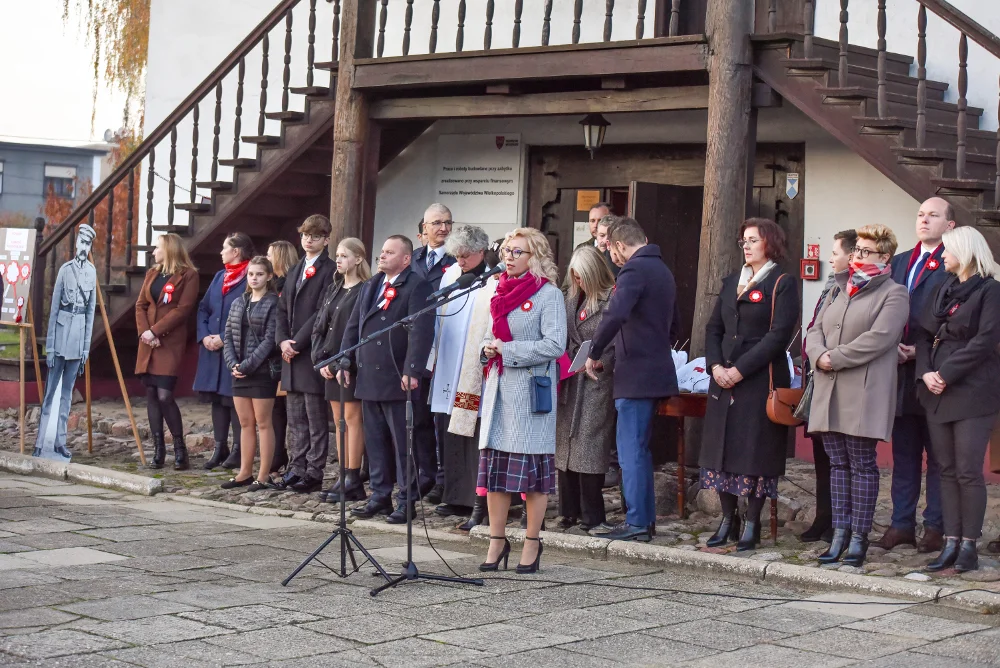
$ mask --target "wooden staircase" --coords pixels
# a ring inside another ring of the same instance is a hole
[[[763,35],[754,37],[754,74],[918,201],[938,194],[953,203],[958,223],[979,226],[997,253],[1000,247],[1000,131],[979,130],[983,109],[967,106],[967,40],[972,38],[995,57],[1000,59],[1000,40],[966,16],[940,0],[915,0],[912,4],[920,32],[915,76],[911,75],[914,58],[885,50],[886,3],[879,3],[879,49],[852,46],[849,42],[847,0],[842,0],[840,41],[824,40],[808,34]],[[959,76],[957,102],[943,101],[950,84],[926,79],[926,11],[934,11],[961,32],[958,66]]]

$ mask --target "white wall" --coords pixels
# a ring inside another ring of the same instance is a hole
[[[953,102],[957,100],[959,31],[929,10],[926,36],[927,44],[927,79],[950,83],[945,99]],[[970,105],[983,108],[985,112],[980,125],[981,129],[996,130],[998,126],[998,81],[1000,77],[1000,61],[970,39],[968,65],[969,84],[967,97]],[[888,3],[886,40],[888,51],[917,57],[917,27],[918,3],[914,0],[893,0]],[[873,0],[856,0],[849,4],[849,40],[851,44],[873,48],[877,46],[877,2]],[[996,0],[950,0],[951,4],[995,34],[1000,35],[1000,2]],[[829,39],[839,40],[839,0],[816,0],[815,35]],[[916,61],[909,74],[916,77]]]

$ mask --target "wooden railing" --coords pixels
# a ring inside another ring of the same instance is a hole
[[[959,31],[957,62],[957,109],[955,123],[957,129],[955,147],[956,179],[967,179],[968,110],[968,43],[970,39],[981,46],[991,58],[1000,59],[1000,39],[974,20],[944,0],[914,0],[912,7],[916,14],[917,36],[916,54],[917,101],[916,140],[917,148],[925,148],[927,144],[927,61],[928,45],[927,26],[928,10]],[[888,106],[886,61],[888,50],[886,39],[887,23],[889,19],[886,0],[877,0],[877,112],[880,119],[889,116]],[[849,0],[839,0],[840,10],[838,81],[841,87],[848,86]],[[812,27],[815,0],[806,0],[803,8],[805,29],[804,57],[813,58]],[[997,171],[993,203],[995,208],[1000,208],[1000,129],[997,130],[996,165]],[[899,2],[892,7],[893,20],[900,20]],[[998,101],[998,115],[1000,115],[1000,101]]]

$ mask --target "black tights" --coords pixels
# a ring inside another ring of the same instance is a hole
[[[172,391],[167,389],[147,386],[146,390],[147,396],[147,411],[151,432],[155,435],[164,435],[164,422],[177,443],[183,443],[183,424],[181,415]]]
[[[212,402],[212,419],[214,435],[214,440],[219,443],[227,443],[230,430],[232,426],[233,444],[234,447],[238,447],[241,441],[240,437],[241,433],[239,418],[237,413],[234,407],[226,406],[220,402]]]
[[[747,508],[745,518],[754,522],[759,521],[762,510],[766,499],[753,496],[747,498]],[[728,516],[736,513],[738,502],[738,498],[736,495],[724,492],[720,492],[719,494],[723,515]]]

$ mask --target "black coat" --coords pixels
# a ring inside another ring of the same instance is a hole
[[[405,328],[399,327],[360,348],[349,356],[357,369],[357,377],[352,379],[356,399],[371,401],[405,401],[406,395],[401,386],[399,374],[421,377],[426,366],[434,336],[434,315],[431,311],[417,319],[409,338]],[[377,306],[382,302],[384,273],[378,273],[363,285],[342,340],[341,350],[347,349],[360,341],[427,306],[427,298],[431,293],[431,285],[407,266],[392,283],[397,293],[384,310]]]
[[[676,372],[669,349],[673,316],[663,317],[675,312],[676,288],[673,275],[662,259],[659,247],[651,243],[637,250],[621,269],[611,299],[592,342],[589,358],[600,361],[606,347],[614,340],[616,360],[614,379],[614,398],[664,398],[678,394]]]
[[[336,265],[326,252],[322,252],[313,265],[316,271],[312,277],[306,279],[297,287],[298,279],[302,274],[306,258],[304,257],[288,272],[285,285],[279,298],[275,338],[277,346],[286,340],[295,340],[294,348],[299,354],[294,357],[291,363],[283,362],[282,367],[281,386],[284,391],[324,395],[325,381],[313,367],[311,355],[312,332],[321,297],[331,282],[336,271]]]
[[[915,345],[920,316],[929,297],[948,275],[944,268],[942,259],[943,245],[940,245],[927,261],[935,260],[937,266],[933,269],[926,267],[917,277],[910,293],[910,317],[904,333],[902,343],[909,345]],[[899,366],[897,379],[898,385],[896,415],[922,415],[924,410],[916,395],[916,364],[915,360]],[[895,255],[891,261],[892,278],[897,284],[906,285],[913,249]]]
[[[250,293],[244,292],[232,305],[226,322],[223,351],[226,368],[231,370],[238,365],[241,374],[250,376],[267,364],[277,347],[275,340],[276,316],[278,297],[274,292],[267,292],[256,305],[251,306],[248,320],[249,324],[245,354],[240,355],[243,344],[242,320],[247,301],[250,297]]]
[[[706,369],[720,363],[727,368],[735,366],[743,376],[743,380],[730,389],[722,389],[712,377],[709,387],[699,464],[703,468],[751,476],[776,476],[784,473],[788,428],[771,422],[766,415],[766,402],[769,391],[769,367],[773,367],[774,387],[790,387],[790,376],[785,352],[798,324],[800,313],[797,280],[775,268],[760,283],[737,300],[739,272],[723,279],[721,291],[706,330]],[[778,286],[772,326],[771,309],[777,278],[785,275]],[[751,299],[758,291],[761,298],[756,302]]]
[[[429,271],[426,266],[427,246],[424,246],[415,250],[412,254],[410,268],[416,275],[430,283],[432,287],[431,293],[438,290],[445,271],[449,267],[456,262],[456,258],[446,254],[441,257]]]
[[[915,335],[917,350],[915,365],[918,398],[926,410],[928,422],[948,422],[1000,413],[1000,354],[997,349],[1000,339],[1000,284],[992,278],[984,279],[983,285],[952,313],[939,320],[934,314],[935,304],[939,296],[956,278],[941,283],[926,301]],[[922,381],[923,373],[937,370],[947,385],[942,395],[931,394]]]
[[[312,359],[314,364],[336,355],[341,349],[342,342],[356,303],[363,288],[363,284],[356,285],[349,289],[345,288],[342,280],[338,279],[329,286],[323,297],[314,324],[312,336]],[[327,380],[326,385],[327,395],[339,396],[339,387],[336,380]],[[356,368],[350,368],[351,374],[356,374]]]

